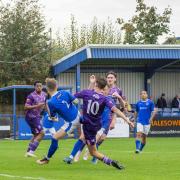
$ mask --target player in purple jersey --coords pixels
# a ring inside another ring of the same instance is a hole
[[[122,98],[122,90],[119,89],[116,85],[117,78],[117,74],[115,72],[111,71],[109,71],[106,75],[107,85],[108,87],[107,96],[109,96],[109,97],[114,99],[114,103],[116,104],[118,99],[121,106],[124,107],[125,105],[125,103]],[[116,121],[116,114],[114,114],[114,113],[110,111],[109,113],[108,111],[109,115],[109,121],[110,119],[109,127],[107,127],[103,133],[103,135],[99,140],[99,144],[100,144],[105,140],[108,133],[109,129],[114,129]]]
[[[124,107],[125,105],[125,103],[122,98],[122,90],[119,89],[116,85],[117,78],[117,74],[115,72],[111,71],[109,71],[106,75],[107,84],[108,88],[107,93],[106,95],[110,98],[114,98],[113,99],[116,105],[118,99],[121,106]],[[116,114],[113,113],[107,108],[106,107],[102,117],[102,124],[104,124],[104,120],[105,122],[108,117],[109,121],[109,124],[104,126],[98,131],[97,136],[97,147],[101,145],[106,138],[109,131],[115,128],[116,118]],[[85,160],[87,160],[88,156],[88,152],[86,149],[86,151],[83,158]],[[90,82],[91,84],[91,88],[92,88],[95,81],[95,75],[94,77],[94,81],[92,78]],[[95,158],[93,158],[92,161],[95,165],[97,163],[97,159]]]
[[[109,107],[112,111],[121,117],[129,124],[132,126],[134,125],[125,116],[120,110],[116,108],[113,102],[103,95],[104,94],[104,90],[107,84],[106,80],[102,78],[96,80],[96,82],[94,90],[84,90],[75,94],[75,97],[82,99],[83,99],[83,127],[82,127],[86,143],[88,147],[90,154],[100,160],[104,163],[108,165],[110,165],[120,170],[124,168],[123,166],[118,163],[118,161],[115,161],[109,158],[97,151],[96,144],[96,135],[98,131],[101,127],[101,117],[105,107]]]
[[[37,80],[34,84],[35,89],[36,90],[29,94],[26,100],[25,107],[25,119],[28,125],[30,126],[33,136],[28,146],[27,152],[26,152],[25,156],[28,157],[35,157],[34,152],[37,148],[40,142],[44,136],[44,133],[43,128],[40,121],[41,121],[41,113],[45,105],[46,93],[42,91],[42,83],[38,81]]]
[[[102,125],[100,130],[97,132],[96,141],[97,139],[96,147],[98,148],[106,138],[107,135],[109,131],[109,129],[113,129],[115,125],[116,119],[116,115],[113,113],[111,111],[108,107],[105,107],[105,108],[102,115],[101,124]],[[109,72],[108,72],[106,76],[107,82],[106,93],[105,95],[109,97],[108,98],[112,99],[113,103],[114,102],[118,101],[117,100],[118,97],[120,102],[123,108],[124,105],[124,101],[122,99],[122,91],[118,88],[116,86],[116,79],[117,77],[115,72],[111,71]],[[80,136],[78,141],[75,144],[70,156],[65,158],[64,161],[69,164],[70,163],[72,163],[73,158],[76,163],[79,160],[81,153],[84,148],[85,144],[84,140],[84,136],[83,131]],[[89,89],[93,89],[95,87],[95,83],[96,79],[95,75],[91,75],[90,78],[90,82]],[[86,160],[88,159],[89,153],[88,149],[86,149],[83,159]],[[97,159],[93,157],[92,162],[92,163],[96,164],[97,163]],[[109,91],[110,89],[110,93]]]
[[[117,78],[117,74],[113,71],[109,71],[106,75],[107,85],[109,89],[109,95],[113,95],[113,93],[115,93],[119,94],[118,99],[121,105],[124,107],[124,103],[125,103],[122,98],[122,90],[118,88],[116,84]]]

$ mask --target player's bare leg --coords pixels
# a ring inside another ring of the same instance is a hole
[[[102,135],[101,135],[97,133],[96,138],[97,144],[96,142],[96,147],[98,150],[98,147],[102,144],[105,139],[106,139],[107,135],[103,133]],[[93,164],[97,164],[98,160],[96,157],[93,157],[91,161]]]
[[[118,161],[113,160],[109,158],[97,151],[96,145],[91,145],[89,144],[87,145],[89,150],[90,154],[100,160],[104,163],[108,165],[112,166],[120,170],[124,169],[124,165],[123,167]]]

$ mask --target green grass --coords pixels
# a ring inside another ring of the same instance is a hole
[[[148,143],[142,154],[134,154],[134,139],[110,139],[106,140],[100,148],[100,151],[113,159],[117,159],[125,165],[126,169],[122,171],[107,166],[100,162],[96,165],[91,164],[90,161],[83,161],[82,159],[77,163],[70,165],[65,164],[62,162],[63,158],[69,154],[73,145],[76,140],[63,140],[59,142],[59,148],[54,157],[53,157],[48,165],[42,166],[35,163],[36,159],[32,158],[25,158],[24,155],[28,142],[29,141],[8,141],[4,140],[0,141],[0,180],[8,180],[13,179],[17,180],[26,179],[21,177],[32,177],[37,178],[41,177],[45,180],[117,180],[180,180],[180,138],[149,138]],[[46,154],[50,141],[45,140],[41,143],[36,153],[40,159],[45,154]],[[6,174],[19,177],[5,177],[1,174]]]

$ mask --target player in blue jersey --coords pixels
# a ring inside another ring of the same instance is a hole
[[[92,90],[84,90],[75,94],[75,97],[82,99],[83,99],[83,118],[82,122],[83,126],[82,127],[86,144],[87,144],[90,154],[100,160],[104,163],[108,165],[110,165],[120,170],[124,168],[124,167],[117,162],[109,158],[97,151],[96,144],[96,136],[97,132],[101,129],[101,120],[103,111],[106,106],[121,117],[129,124],[132,126],[134,125],[125,116],[120,110],[115,107],[114,103],[107,98],[104,94],[105,88],[107,84],[106,80],[102,78],[98,79],[96,79],[95,88]]]
[[[56,132],[56,131],[54,127],[54,122],[57,122],[58,121],[58,117],[57,115],[52,119],[48,113],[47,110],[48,109],[47,104],[48,99],[50,98],[48,94],[46,98],[45,108],[42,114],[43,114],[42,123],[44,132],[47,133],[45,132],[49,132],[51,135],[52,137]]]
[[[70,94],[69,92],[61,90],[62,91],[57,91],[57,81],[54,79],[47,78],[46,81],[46,85],[48,93],[51,97],[47,102],[47,106],[48,108],[47,110],[51,118],[54,119],[55,115],[57,114],[61,116],[65,121],[65,124],[53,135],[49,149],[47,154],[46,157],[40,160],[37,160],[37,163],[40,164],[47,164],[58,148],[58,140],[62,138],[69,133],[70,133],[79,125],[80,115],[80,114],[77,108],[74,104],[74,103],[77,104],[78,103],[78,99]]]
[[[144,91],[141,91],[140,96],[141,100],[137,102],[136,107],[136,111],[135,115],[137,122],[137,131],[135,145],[136,143],[136,151],[134,152],[138,153],[142,151],[146,143],[146,139],[149,131],[150,130],[150,126],[151,122],[154,117],[156,113],[156,111],[154,109],[154,104],[149,98],[148,100],[148,95],[146,91],[142,90]]]

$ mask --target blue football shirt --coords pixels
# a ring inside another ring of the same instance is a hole
[[[43,123],[43,127],[46,128],[52,128],[54,125],[54,121],[48,119],[50,118],[48,113],[46,111],[43,116],[43,120],[42,118]]]
[[[111,123],[112,119],[112,112],[110,108],[106,106],[104,109],[103,113],[102,114],[101,125],[102,123],[102,128],[107,129],[108,129]],[[111,96],[107,96],[107,100],[108,99],[115,104],[114,100]]]
[[[74,101],[75,97],[68,92],[63,90],[61,90],[54,94],[47,102],[47,103],[51,117],[54,117],[56,114],[57,112],[65,121],[70,122],[71,122],[76,119],[76,118],[78,114],[78,110],[76,106],[72,103]]]
[[[147,125],[151,123],[149,122],[151,115],[152,111],[154,111],[154,103],[149,99],[148,99],[145,101],[141,100],[137,102],[136,107],[136,112],[138,113],[137,118],[137,122],[142,124],[143,125]]]

